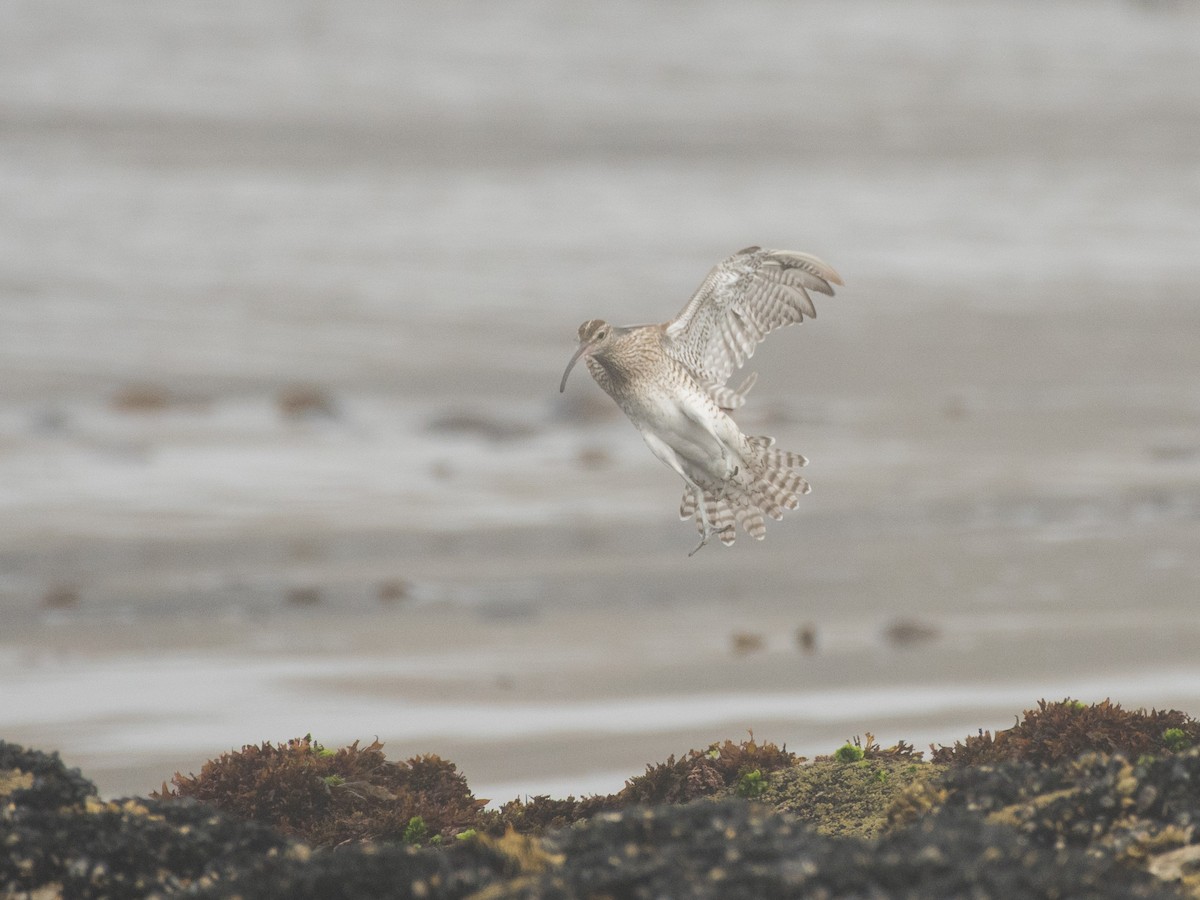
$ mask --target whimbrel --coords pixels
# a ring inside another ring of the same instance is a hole
[[[715,266],[676,318],[665,323],[619,327],[595,318],[580,325],[579,345],[563,373],[561,392],[574,365],[583,356],[595,381],[612,397],[639,430],[650,450],[686,482],[679,517],[694,520],[702,539],[689,555],[693,555],[715,535],[726,546],[734,544],[737,524],[755,540],[765,537],[764,514],[776,520],[798,505],[798,497],[811,489],[797,470],[808,463],[802,455],[773,448],[773,437],[744,435],[728,413],[742,405],[757,376],[752,373],[735,390],[725,385],[733,370],[742,366],[769,332],[816,315],[808,290],[834,295],[832,284],[843,284],[835,270],[814,256],[794,251],[766,250],[755,246],[741,250]]]

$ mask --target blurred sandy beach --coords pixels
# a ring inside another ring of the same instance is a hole
[[[1043,695],[1200,710],[1200,8],[1187,2],[645,4],[282,2],[190,5],[9,0],[0,29],[0,738],[62,753],[110,795],[142,793],[232,747],[311,733],[327,746],[380,737],[390,758],[435,752],[456,761],[480,796],[609,791],[649,762],[748,731],[811,755],[870,729],[882,743],[948,741],[980,728],[1002,728]],[[749,365],[761,376],[739,422],[808,457],[813,493],[765,539],[688,556],[694,533],[676,517],[680,486],[582,370],[556,392],[580,321],[644,322],[673,316],[717,260],[750,243],[814,252],[840,270],[847,287],[817,303],[819,319],[772,336]]]

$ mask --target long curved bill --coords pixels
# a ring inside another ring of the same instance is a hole
[[[565,386],[570,372],[589,345],[586,343],[581,343],[571,358],[563,374],[560,386],[560,393],[565,392]]]

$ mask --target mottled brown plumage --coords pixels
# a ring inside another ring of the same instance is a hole
[[[685,479],[686,486],[680,508],[681,519],[694,518],[702,539],[696,551],[715,534],[727,546],[735,542],[736,524],[757,540],[765,536],[764,515],[777,519],[798,505],[798,497],[810,489],[797,470],[808,462],[801,455],[775,449],[772,437],[743,435],[728,413],[742,405],[756,377],[752,374],[735,390],[724,385],[734,369],[742,366],[766,335],[778,328],[816,315],[808,290],[833,295],[832,284],[842,284],[837,272],[818,259],[803,253],[750,247],[726,259],[712,270],[676,319],[660,324],[619,327],[595,318],[579,326],[579,347],[564,372],[560,391],[577,360],[583,356],[594,379],[618,404],[641,433],[653,453]]]

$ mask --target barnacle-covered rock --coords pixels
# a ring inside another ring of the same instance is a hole
[[[989,825],[960,811],[929,817],[916,826],[875,841],[822,836],[788,815],[763,806],[729,799],[666,807],[636,807],[604,815],[546,838],[564,856],[564,864],[535,878],[491,887],[485,896],[492,899],[543,900],[590,897],[655,898],[668,897],[733,900],[756,898],[915,898],[938,897],[1015,898],[1087,897],[1095,900],[1178,897],[1148,874],[1108,858],[1076,850],[1042,847],[1012,829]]]

